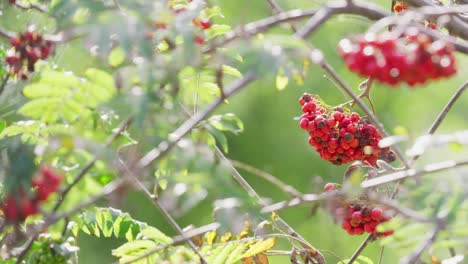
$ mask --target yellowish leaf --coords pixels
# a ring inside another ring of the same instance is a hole
[[[265,252],[270,249],[275,245],[276,239],[276,238],[272,237],[274,238],[269,238],[265,240],[261,240],[250,246],[250,248],[245,252],[241,255],[241,258],[245,258],[257,255],[261,253]]]

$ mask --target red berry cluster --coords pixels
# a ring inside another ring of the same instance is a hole
[[[388,230],[384,232],[380,233],[376,231],[377,226],[381,223],[389,221],[392,218],[384,216],[384,210],[378,207],[362,206],[358,204],[350,205],[347,207],[338,208],[336,211],[337,216],[339,216],[342,220],[341,227],[351,235],[360,235],[365,232],[371,234],[372,234],[376,237],[388,236],[393,234],[393,230]]]
[[[379,35],[369,34],[360,38],[355,42],[345,39],[339,42],[339,53],[344,58],[348,68],[362,76],[368,76],[390,85],[395,85],[401,82],[405,82],[411,86],[424,83],[429,79],[436,79],[450,76],[456,73],[455,64],[455,59],[453,53],[454,47],[448,43],[442,40],[432,41],[430,37],[424,34],[420,34],[416,29],[412,28],[407,31],[401,38],[394,34],[387,32]]]
[[[322,158],[336,165],[340,165],[358,160],[362,160],[372,166],[375,166],[377,159],[381,158],[384,153],[391,151],[387,148],[382,150],[378,146],[379,141],[382,137],[375,127],[364,119],[358,114],[353,112],[345,112],[342,107],[337,107],[332,110],[327,106],[319,101],[318,95],[305,94],[300,97],[299,102],[302,107],[303,113],[300,118],[300,127],[309,133],[309,144],[314,147]]]
[[[202,30],[206,30],[210,28],[211,28],[212,24],[210,20],[209,19],[195,18],[192,21],[192,22],[194,26],[199,28]],[[176,15],[178,14],[186,11],[186,7],[178,7],[174,5],[173,1],[169,1],[168,4],[169,9],[173,10],[174,14]],[[157,30],[166,29],[167,29],[168,25],[164,22],[157,21],[153,23],[153,28]],[[201,35],[195,35],[194,38],[194,42],[198,44],[204,44],[205,40],[205,38]],[[187,0],[187,4],[188,3],[192,2],[192,0]]]
[[[46,59],[52,53],[53,45],[51,41],[44,40],[44,39],[39,33],[33,32],[28,31],[10,39],[10,43],[14,49],[15,54],[6,58],[6,61],[10,67],[10,74],[19,76],[22,79],[27,79],[29,74],[34,71],[34,66],[36,62],[40,59]]]
[[[393,230],[388,230],[381,233],[377,231],[377,226],[381,223],[389,221],[391,217],[385,215],[384,210],[378,207],[374,207],[367,205],[363,206],[358,203],[346,203],[334,208],[334,215],[340,220],[342,228],[351,235],[360,235],[365,232],[374,235],[374,237],[384,237],[393,234]],[[337,184],[331,183],[327,183],[325,186],[325,191],[329,192],[337,190]]]
[[[50,194],[56,192],[61,182],[61,178],[59,174],[47,167],[42,167],[40,170],[40,174],[32,180],[32,185],[35,191],[33,195],[29,195],[21,188],[17,194],[11,193],[5,198],[1,205],[1,208],[8,222],[21,222],[29,216],[37,214],[40,203],[44,202],[48,198]]]

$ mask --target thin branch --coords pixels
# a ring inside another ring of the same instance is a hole
[[[463,22],[464,21],[459,18],[460,17],[452,16],[450,20],[448,22],[446,26],[446,27],[451,33],[452,34],[458,35],[460,37],[464,39],[468,39],[468,30],[466,30],[467,26],[467,23]],[[404,1],[413,6],[419,7],[423,7],[427,6],[432,7],[436,6],[433,1],[429,0],[406,0]]]
[[[420,244],[412,254],[408,257],[404,259],[403,263],[408,264],[412,264],[417,262],[420,258],[423,253],[428,247],[434,243],[440,231],[444,229],[445,225],[443,219],[439,219],[438,223],[434,229],[431,235],[427,240]]]
[[[441,124],[446,117],[448,113],[456,102],[465,91],[468,87],[468,81],[464,81],[466,82],[460,86],[452,96],[440,113],[427,132],[426,135],[430,135],[434,134]],[[411,162],[417,160],[420,156],[421,155],[417,155],[412,158]]]
[[[339,193],[324,193],[320,194],[305,194],[295,198],[289,201],[284,201],[264,206],[261,210],[262,213],[268,213],[280,211],[289,208],[302,205],[306,203],[310,203],[319,202],[327,200],[331,200],[338,199],[340,198],[336,198],[341,194]]]
[[[181,236],[185,239],[184,232],[167,210],[161,203],[157,197],[151,193],[149,191],[144,185],[122,160],[119,160],[124,169],[127,174],[138,186],[143,192],[147,198],[151,200],[151,201],[160,211],[165,218],[169,223],[179,234]],[[207,264],[207,262],[195,244],[190,239],[185,240],[192,249],[199,257],[202,264]]]
[[[24,245],[21,250],[18,256],[17,257],[16,263],[19,264],[20,264],[24,261],[23,260],[27,253],[31,248],[35,240],[37,239],[38,235],[39,234],[34,234],[36,235],[31,236],[28,240]]]
[[[371,233],[362,243],[358,248],[353,254],[347,263],[348,264],[352,264],[359,256],[362,252],[367,246],[368,244],[374,240],[374,237]]]
[[[67,186],[64,190],[59,193],[60,198],[54,206],[52,212],[56,212],[65,200],[66,197],[73,187],[77,185],[86,174],[95,164],[99,160],[99,155],[95,155],[80,171],[75,177],[72,183]],[[103,146],[105,148],[112,144],[122,133],[128,126],[132,122],[132,118],[130,117],[122,122],[115,131],[112,135],[107,138]]]
[[[277,14],[281,13],[285,12],[284,11],[278,3],[274,0],[267,0],[268,3],[273,10],[273,12]],[[291,29],[294,33],[297,32],[297,29],[294,23],[291,22],[293,21],[289,21],[289,23],[288,23]]]
[[[14,38],[17,35],[14,33],[0,28],[0,36],[5,38],[8,39]]]
[[[385,175],[375,178],[363,181],[361,184],[361,188],[370,188],[381,185],[397,181],[411,177],[414,177],[433,173],[468,165],[468,159],[466,160],[462,160],[458,161],[450,160],[445,161],[431,164],[427,165],[422,169],[418,170],[414,169],[405,170]]]
[[[7,73],[4,79],[3,79],[1,84],[0,85],[0,95],[2,94],[6,85],[7,84],[10,77],[10,75],[11,74]]]
[[[382,264],[383,262],[383,258],[385,247],[386,246],[382,246],[381,249],[379,257],[379,261],[378,264]]]
[[[385,17],[380,20],[373,25],[367,31],[375,33],[387,26],[398,26],[403,29],[408,27],[412,27],[417,29],[421,32],[435,39],[438,39],[446,41],[449,43],[453,44],[456,50],[463,53],[468,54],[468,42],[462,39],[454,37],[455,36],[445,34],[438,30],[433,30],[426,27],[413,18],[419,14],[415,12],[410,12],[403,16]]]
[[[305,194],[301,196],[295,198],[289,201],[284,201],[264,206],[261,210],[262,213],[278,212],[287,208],[303,205],[307,203],[313,203],[332,200],[341,201],[346,198],[342,192],[336,192],[332,193],[327,192],[320,194]],[[404,216],[404,217],[413,219],[420,222],[435,222],[436,220],[428,217],[420,213],[409,208],[402,207],[401,205],[392,200],[382,197],[375,193],[369,193],[368,196],[370,202],[373,202],[373,204],[379,204],[391,209],[400,215]]]
[[[369,201],[376,205],[380,204],[387,208],[391,209],[397,213],[397,214],[407,218],[413,219],[419,222],[437,222],[437,219],[432,218],[425,216],[425,215],[411,209],[402,206],[394,200],[386,198],[381,195],[377,193],[373,192],[368,194]]]
[[[187,134],[196,126],[202,121],[206,118],[224,102],[225,98],[218,98],[204,109],[202,112],[198,112],[185,122],[171,134],[171,140],[161,142],[158,147],[151,150],[143,157],[139,161],[137,165],[140,168],[146,167],[159,159],[166,154]],[[242,79],[235,81],[228,86],[225,90],[225,97],[227,98],[233,95],[256,79],[254,72],[247,72]]]
[[[3,217],[2,222],[0,225],[0,234],[2,234],[4,229],[7,225],[7,222],[5,217]]]
[[[231,159],[230,161],[233,166],[260,177],[267,181],[271,183],[280,189],[285,193],[292,197],[297,197],[302,195],[302,193],[292,186],[287,184],[271,174],[245,163]]]

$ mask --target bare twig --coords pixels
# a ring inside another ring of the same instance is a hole
[[[404,259],[403,263],[408,264],[412,264],[417,262],[423,253],[428,247],[434,243],[440,231],[444,229],[445,228],[445,224],[443,220],[444,219],[439,219],[438,224],[437,224],[429,238],[418,246],[414,252],[408,257]]]
[[[34,242],[37,238],[39,234],[34,234],[34,235],[30,237],[27,241],[22,247],[20,252],[17,257],[16,263],[19,264],[20,264],[24,261],[23,260],[27,253],[31,248]]]
[[[323,201],[328,200],[338,199],[339,193],[323,193],[321,194],[304,194],[289,201],[284,201],[264,206],[261,210],[262,213],[267,213],[280,211],[284,209],[297,206],[302,205],[306,203],[310,203],[319,202]]]
[[[292,197],[297,197],[303,195],[297,189],[292,186],[285,183],[269,173],[264,171],[245,163],[238,161],[234,160],[230,160],[230,161],[234,167],[241,169],[258,176],[273,184],[287,194]]]
[[[438,220],[433,218],[432,218],[425,216],[425,215],[411,209],[402,206],[394,200],[384,197],[383,196],[378,194],[378,193],[373,192],[368,194],[369,201],[373,202],[373,203],[378,205],[378,204],[382,205],[387,208],[391,209],[397,213],[398,215],[415,220],[419,222],[435,222]]]
[[[352,264],[359,256],[362,252],[367,246],[368,244],[374,240],[374,237],[371,233],[362,243],[358,248],[353,254],[347,263],[348,264]]]
[[[75,177],[72,183],[67,186],[64,190],[59,193],[60,198],[55,205],[52,211],[56,212],[65,200],[66,197],[73,187],[80,182],[80,181],[99,159],[99,155],[95,155],[80,171]],[[129,117],[122,122],[115,131],[112,135],[107,138],[103,146],[107,147],[115,141],[127,127],[131,122],[133,118]]]
[[[2,234],[4,229],[7,225],[7,222],[5,216],[2,220],[2,223],[0,225],[0,234]]]
[[[468,160],[462,160],[458,161],[450,160],[440,162],[427,165],[422,169],[418,170],[414,169],[405,170],[385,175],[375,178],[363,181],[361,184],[361,188],[370,188],[381,185],[397,181],[411,177],[425,175],[445,170],[468,165]]]
[[[450,20],[448,22],[446,26],[449,31],[453,34],[457,35],[462,38],[464,39],[468,39],[467,23],[466,23],[458,17],[454,16],[452,16]],[[434,1],[429,0],[406,0],[404,1],[413,6],[420,7],[428,7],[426,6],[433,7],[437,5],[433,2]]]
[[[383,246],[382,245],[379,257],[379,261],[378,264],[382,264],[383,258],[385,247]]]
[[[13,38],[17,35],[16,34],[12,32],[2,29],[0,29],[0,36],[8,39]]]
[[[6,85],[7,84],[10,77],[10,75],[11,74],[7,73],[4,79],[3,79],[1,84],[0,85],[0,95],[2,94]]]
[[[327,201],[332,200],[336,200],[340,201],[343,200],[343,193],[339,192],[332,193],[327,192],[320,194],[305,194],[301,196],[295,198],[289,201],[284,201],[264,206],[261,210],[262,213],[276,212],[292,207],[303,205],[307,203],[313,203]],[[375,193],[369,193],[368,196],[369,200],[375,204],[379,204],[391,209],[396,212],[396,213],[405,217],[413,219],[420,222],[435,222],[436,220],[428,217],[420,213],[409,208],[402,207],[401,205],[392,200],[382,197]]]
[[[468,87],[468,81],[465,82],[465,83],[460,86],[452,96],[433,123],[427,132],[426,135],[430,135],[434,134],[441,124],[455,103],[465,91]],[[412,157],[412,162],[418,159],[420,155],[419,155]]]

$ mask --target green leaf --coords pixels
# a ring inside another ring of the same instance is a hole
[[[228,131],[237,134],[243,131],[244,127],[242,121],[235,115],[231,113],[226,113],[228,114],[220,115],[216,115],[211,117],[206,121],[215,128],[221,131]]]
[[[77,25],[86,23],[89,17],[90,10],[87,8],[78,8],[74,14],[72,19],[75,24],[77,24]]]
[[[226,262],[227,263],[236,263],[238,260],[239,262],[239,257],[242,253],[250,244],[251,243],[236,243],[236,247],[232,249],[230,255],[227,257]]]
[[[231,255],[238,245],[234,243],[230,243],[232,244],[228,244],[223,247],[219,247],[221,248],[221,250],[211,255],[215,257],[209,262],[211,263],[218,264],[223,264],[228,263],[227,260]]]
[[[109,55],[108,60],[109,65],[110,65],[113,67],[117,67],[122,64],[125,60],[126,54],[125,50],[120,47],[115,47],[117,48],[112,49]]]
[[[85,72],[85,76],[87,77],[90,82],[101,87],[103,91],[102,92],[103,94],[106,90],[107,94],[103,100],[108,100],[116,91],[114,80],[112,76],[107,73],[103,71],[98,69],[90,68]]]
[[[221,10],[219,6],[215,6],[211,7],[208,7],[203,10],[200,15],[205,19],[209,19],[213,17],[223,17]]]
[[[136,240],[134,241],[130,241],[117,248],[112,251],[112,255],[116,256],[117,257],[122,257],[128,255],[135,255],[135,257],[137,257],[139,252],[143,253],[148,250],[157,246],[158,245],[154,242],[150,240]]]
[[[207,125],[206,127],[210,134],[215,138],[216,142],[220,148],[221,148],[224,153],[228,153],[228,144],[226,136],[223,133],[212,126],[211,125]]]
[[[208,39],[214,38],[214,37],[226,34],[228,32],[232,29],[231,28],[229,25],[215,24],[205,31],[206,35]]]
[[[169,244],[173,242],[173,239],[169,237],[156,228],[149,226],[147,227],[141,231],[140,235],[144,237],[148,238],[162,244]]]
[[[223,65],[222,68],[224,74],[228,74],[233,76],[236,77],[240,77],[238,78],[242,77],[242,73],[235,68],[227,65]]]
[[[5,128],[6,128],[7,124],[5,120],[1,120],[0,123],[0,135]]]
[[[73,227],[73,231],[76,235],[80,229],[81,230],[90,235],[99,237],[100,236],[109,237],[113,236],[117,238],[126,238],[129,240],[133,240],[141,230],[147,227],[147,224],[142,222],[137,221],[131,218],[129,214],[113,208],[93,208],[93,209],[86,211],[81,214]]]
[[[459,153],[463,151],[463,145],[459,143],[455,142],[450,142],[448,145],[450,149],[451,150],[455,152]]]
[[[245,258],[254,256],[261,253],[265,252],[270,249],[275,245],[276,239],[277,238],[273,237],[265,240],[261,240],[250,246],[248,250],[241,255],[240,258]]]

